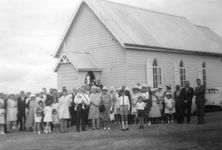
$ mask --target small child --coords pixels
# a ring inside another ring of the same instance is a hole
[[[175,102],[172,97],[172,94],[170,93],[166,93],[166,95],[164,99],[165,104],[165,108],[166,120],[168,123],[173,123],[174,116],[175,110]]]
[[[54,130],[55,132],[59,132],[59,113],[58,115],[59,109],[59,105],[58,101],[54,101],[54,103],[52,105],[52,121],[54,126]]]
[[[44,120],[43,120],[46,124],[44,133],[45,131],[46,134],[51,133],[51,125],[50,127],[52,120],[53,122],[52,117],[52,107],[53,106],[49,105],[45,107],[44,110],[44,115],[45,113]]]
[[[144,127],[144,121],[145,111],[146,103],[142,101],[144,99],[142,98],[144,97],[140,96],[139,95],[138,100],[136,103],[136,107],[139,120],[139,129],[143,129]]]
[[[37,103],[36,107],[35,108],[35,113],[34,118],[35,116],[36,131],[38,134],[41,134],[41,127],[42,119],[44,112],[44,105],[43,101],[39,100]]]
[[[5,120],[5,108],[4,107],[5,103],[3,99],[1,97],[0,100],[0,134],[4,135],[5,134],[4,130]]]

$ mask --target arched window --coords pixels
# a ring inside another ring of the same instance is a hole
[[[186,76],[186,70],[184,64],[184,62],[182,61],[180,61],[179,66],[180,77],[180,81],[181,87],[184,87],[185,86]]]
[[[206,63],[204,61],[202,64],[202,73],[203,85],[206,86],[207,84],[206,70]]]
[[[153,87],[156,88],[161,84],[161,69],[158,65],[157,59],[154,59],[153,63],[152,67],[153,65]]]

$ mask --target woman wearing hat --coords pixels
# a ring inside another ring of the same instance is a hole
[[[164,90],[163,92],[162,87],[163,86],[159,85],[157,91],[156,90],[156,95],[158,98],[158,105],[161,113],[161,117],[160,121],[162,121],[162,117],[164,113],[163,111],[163,107],[164,95]]]
[[[138,86],[134,86],[132,89],[132,93],[133,91],[132,96],[132,105],[131,114],[133,115],[134,121],[135,126],[137,124],[137,120],[138,114],[137,113],[136,104],[138,100],[138,98],[140,95],[139,91],[139,87]]]
[[[152,124],[156,124],[161,116],[160,110],[158,104],[157,105],[158,101],[158,97],[154,94],[156,94],[156,90],[157,89],[153,88],[151,90],[152,95],[151,96],[152,103],[152,107],[151,107],[149,115],[150,115],[151,122]]]
[[[7,128],[9,132],[13,130],[14,128],[15,130],[17,118],[17,100],[15,98],[14,94],[10,94],[9,97],[9,99],[7,101],[7,111],[6,115],[8,126],[8,128]]]
[[[105,131],[106,129],[109,130],[110,130],[109,122],[110,120],[110,112],[112,103],[110,95],[108,93],[108,89],[105,87],[103,87],[101,97],[101,102],[105,107],[105,111],[100,113],[100,114],[102,121],[102,123]]]
[[[28,108],[26,123],[25,125],[27,130],[30,131],[32,131],[34,126],[34,112],[36,104],[35,98],[37,97],[33,94],[32,93],[29,97],[29,101],[27,103],[27,110]]]
[[[99,127],[99,122],[100,124],[99,115],[99,106],[101,102],[101,98],[99,93],[97,91],[97,87],[93,86],[92,85],[91,92],[91,93],[89,97],[90,101],[90,105],[88,119],[92,120],[92,124],[93,130],[97,129],[98,131]]]

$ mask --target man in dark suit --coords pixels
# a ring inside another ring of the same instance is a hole
[[[189,125],[191,117],[191,112],[192,100],[194,93],[194,89],[190,87],[190,82],[188,81],[185,82],[185,87],[183,88],[182,89],[180,93],[180,95],[182,99],[183,104],[182,107],[183,111],[182,122],[184,121],[184,116],[188,117],[187,118],[187,122]]]
[[[43,97],[45,104],[45,106],[49,106],[50,105],[54,102],[53,93],[53,89],[50,89],[50,94],[47,94],[47,89],[45,88],[43,88]]]
[[[201,80],[200,79],[196,79],[197,87],[196,86],[194,94],[196,95],[196,109],[198,120],[198,124],[204,124],[204,112],[205,96],[205,87],[201,84]]]
[[[25,130],[26,113],[26,106],[27,108],[26,103],[27,96],[26,98],[24,91],[21,91],[20,94],[20,96],[17,101],[18,117],[18,125],[20,125],[20,126],[19,130],[21,131]]]

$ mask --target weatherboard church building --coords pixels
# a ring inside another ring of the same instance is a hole
[[[57,74],[57,79],[58,89],[65,86],[69,89],[83,85],[86,80],[100,79],[105,86],[116,86],[124,85],[131,87],[137,83],[145,83],[154,87],[170,83],[174,86],[178,84],[183,86],[185,80],[191,81],[191,86],[195,86],[195,78],[201,78],[206,86],[222,86],[222,39],[214,32],[210,28],[194,25],[189,21],[186,18],[148,10],[102,0],[83,0],[77,7],[61,41],[54,56],[59,60],[54,69]]]

